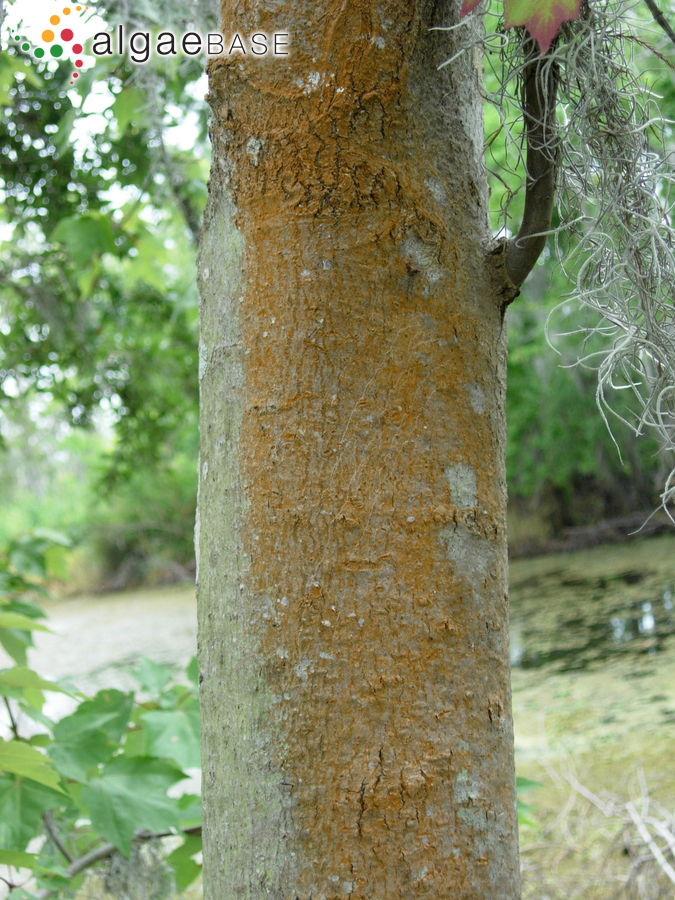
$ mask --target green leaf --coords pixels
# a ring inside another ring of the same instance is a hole
[[[527,814],[533,811],[534,807],[523,803],[519,800],[517,800],[517,815],[518,823],[524,825],[534,828],[538,826],[529,818]]]
[[[19,599],[15,598],[3,604],[4,611],[17,612],[31,619],[47,619],[46,615],[42,608],[35,603],[24,598]],[[28,586],[34,589],[34,586]]]
[[[28,853],[17,851],[5,850],[0,849],[0,864],[3,865],[13,866],[19,868],[35,868],[38,858],[37,854]]]
[[[519,795],[543,786],[541,782],[535,781],[522,776],[516,776],[516,789],[517,799],[516,803],[518,822],[523,825],[526,825],[533,828],[537,827],[536,823],[528,818],[528,814],[534,811],[535,807],[524,803],[519,797]]]
[[[178,805],[180,812],[180,827],[183,829],[196,826],[201,824],[203,816],[201,797],[199,795],[187,794],[183,794],[178,799]]]
[[[0,628],[0,643],[7,653],[14,661],[20,665],[26,665],[27,661],[27,648],[34,645],[29,631],[16,631]]]
[[[516,776],[516,791],[518,795],[534,789],[536,788],[543,787],[543,783],[529,779],[523,776]]]
[[[99,691],[94,698],[81,703],[73,714],[60,720],[54,727],[54,738],[56,742],[73,743],[80,743],[86,740],[88,735],[101,730],[112,743],[118,744],[127,727],[133,706],[133,693],[126,694],[117,690],[112,689]]]
[[[58,223],[51,235],[51,240],[63,244],[75,263],[79,266],[84,266],[90,263],[95,256],[108,252],[115,253],[116,249],[112,230],[109,219],[100,213],[85,213],[85,215],[65,218]]]
[[[45,702],[44,694],[39,689],[27,688],[23,690],[23,700],[28,706],[34,710],[41,711]]]
[[[61,776],[85,783],[96,773],[98,765],[109,761],[117,749],[128,724],[133,706],[133,695],[114,690],[99,691],[94,699],[82,702],[74,713],[62,719],[53,726],[54,743],[47,750]]]
[[[140,281],[160,291],[165,290],[166,282],[165,264],[171,261],[171,257],[163,241],[151,234],[147,233],[135,242],[135,247],[138,252],[136,257],[128,264],[127,273],[131,279]]]
[[[0,673],[0,684],[5,684],[9,686],[51,691],[73,696],[71,692],[67,690],[57,683],[43,679],[34,671],[25,667],[15,667]]]
[[[43,528],[38,528],[33,530],[33,534],[36,538],[40,538],[47,541],[51,544],[55,544],[67,548],[72,548],[72,541],[64,534],[51,529]]]
[[[14,105],[14,100],[10,92],[14,85],[15,74],[13,69],[5,65],[0,65],[0,106],[6,107],[10,107]]]
[[[68,575],[67,558],[68,560],[68,549],[59,545],[51,545],[45,551],[45,558],[47,569],[49,574],[58,579],[63,581],[67,579]]]
[[[202,840],[200,835],[188,835],[182,845],[174,850],[165,860],[173,870],[177,889],[182,892],[199,876],[202,867],[194,861],[194,856],[202,851]]]
[[[64,805],[64,796],[36,783],[9,776],[0,776],[0,844],[3,848],[23,850],[42,827],[42,816],[46,810]]]
[[[147,756],[146,744],[147,734],[145,728],[137,728],[126,732],[124,743],[124,755],[130,758],[136,756]]]
[[[0,770],[30,779],[58,791],[62,791],[59,775],[55,770],[50,759],[26,743],[17,740],[7,741],[0,739]]]
[[[33,646],[31,632],[27,630],[0,628],[0,643],[15,662],[21,666],[25,666],[27,662],[26,648]],[[44,612],[35,604],[29,601],[13,599],[2,604],[3,613],[13,612],[25,616],[31,620],[45,617]],[[31,625],[31,630],[35,627]]]
[[[182,769],[200,766],[200,731],[199,710],[195,700],[195,707],[191,709],[162,710],[149,712],[141,720],[147,732],[147,755],[174,760]]]
[[[60,119],[58,125],[58,130],[53,139],[54,144],[60,155],[65,152],[69,142],[71,133],[78,115],[77,109],[71,107]]]
[[[31,535],[26,535],[11,541],[7,549],[7,555],[10,563],[21,576],[44,578],[47,574],[44,555],[46,546],[44,541]]]
[[[140,685],[143,690],[154,698],[159,695],[170,681],[172,677],[171,669],[154,662],[146,657],[142,657],[138,669],[130,670],[130,673]]]
[[[130,123],[135,122],[139,124],[143,122],[144,116],[142,111],[147,104],[147,99],[144,93],[140,88],[132,87],[124,90],[117,96],[112,106],[112,110],[117,122],[118,137],[123,137]]]
[[[186,672],[187,676],[189,680],[193,685],[198,686],[199,684],[199,667],[197,657],[193,656],[190,661],[187,667]]]
[[[107,735],[102,730],[88,731],[82,734],[80,739],[54,742],[48,749],[49,756],[53,761],[57,770],[62,776],[85,784],[97,771],[98,765],[111,759],[118,745],[110,741]]]
[[[79,275],[77,281],[80,292],[80,301],[86,300],[92,293],[100,275],[101,275],[102,269],[99,259],[95,257],[92,262],[92,264]]]
[[[93,827],[128,857],[134,832],[140,829],[160,831],[179,825],[180,814],[176,799],[166,797],[166,791],[185,775],[174,767],[158,760],[141,757],[128,758],[116,757],[106,765],[102,777],[91,782],[82,789],[81,802],[88,812]]]
[[[0,627],[27,631],[36,630],[47,632],[51,632],[47,626],[37,623],[32,619],[17,613],[7,612],[0,612]]]

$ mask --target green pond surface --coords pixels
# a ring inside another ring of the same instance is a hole
[[[542,763],[556,760],[565,767],[571,762],[586,785],[626,795],[639,764],[643,767],[648,783],[662,802],[675,802],[675,566],[675,538],[669,535],[621,545],[515,561],[510,566],[512,684],[517,768],[521,773],[542,779]]]

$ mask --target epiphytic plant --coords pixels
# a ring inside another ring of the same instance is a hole
[[[479,29],[473,43],[487,43],[489,65],[496,54],[497,90],[485,90],[485,99],[499,111],[501,138],[525,189],[524,213],[516,236],[508,228],[508,205],[516,191],[506,192],[503,226],[497,245],[513,285],[511,300],[542,250],[549,235],[553,235],[557,258],[571,285],[549,319],[549,329],[557,313],[577,305],[584,314],[575,318],[574,332],[579,335],[578,364],[598,370],[597,401],[604,418],[610,411],[639,434],[653,428],[671,470],[662,487],[661,503],[672,518],[675,483],[672,455],[675,450],[675,235],[672,196],[675,174],[671,161],[670,127],[643,72],[638,69],[636,51],[653,50],[636,2],[621,0],[505,0],[498,26],[486,35]],[[495,17],[495,0],[466,0],[461,12]],[[675,35],[653,0],[645,0],[655,21],[675,44]],[[621,403],[622,390],[632,394],[631,403]],[[653,49],[663,65],[670,65],[664,56]],[[464,18],[451,30],[463,28]],[[557,209],[555,228],[550,222]]]

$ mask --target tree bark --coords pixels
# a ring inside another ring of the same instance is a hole
[[[505,338],[502,309],[508,280],[491,253],[478,59],[470,49],[440,73],[436,67],[476,35],[471,21],[450,36],[428,29],[458,21],[459,0],[343,0],[339,2],[224,0],[222,32],[290,32],[289,56],[275,59],[219,58],[210,65],[213,163],[200,257],[201,327],[201,453],[197,549],[203,728],[205,898],[209,899],[493,900],[520,896],[509,670],[504,456]]]

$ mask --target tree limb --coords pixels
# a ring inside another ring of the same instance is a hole
[[[661,11],[653,0],[644,0],[657,24],[661,27],[673,44],[675,44],[675,32]]]
[[[20,740],[17,724],[12,711],[8,698],[5,696],[3,696],[3,700],[10,720],[10,727],[13,735],[15,739]]]
[[[180,189],[183,185],[183,181],[174,162],[167,151],[163,135],[163,130],[161,126],[156,129],[162,156],[172,193],[181,210],[182,214],[195,242],[198,242],[201,228],[199,217],[192,203],[182,195]]]
[[[111,843],[107,843],[93,850],[71,863],[66,870],[67,877],[71,878],[98,862],[111,856],[117,851],[117,847]],[[139,841],[147,841],[172,836],[180,836],[171,831],[154,833],[145,831],[135,833],[134,840]],[[35,892],[34,896],[40,900],[46,900],[57,892],[44,888]],[[202,825],[181,829],[182,834],[201,834]]]
[[[545,245],[550,227],[555,192],[556,158],[555,134],[556,130],[555,110],[558,79],[558,65],[548,56],[539,56],[536,43],[528,37],[525,47],[526,63],[524,74],[522,104],[527,140],[525,205],[522,221],[517,235],[506,242],[505,249],[506,270],[510,280],[516,289],[520,287],[538,259]]]
[[[43,815],[43,822],[46,830],[52,842],[57,848],[68,862],[69,864],[73,864],[73,858],[61,840],[56,830],[52,816],[51,811],[47,810]]]

